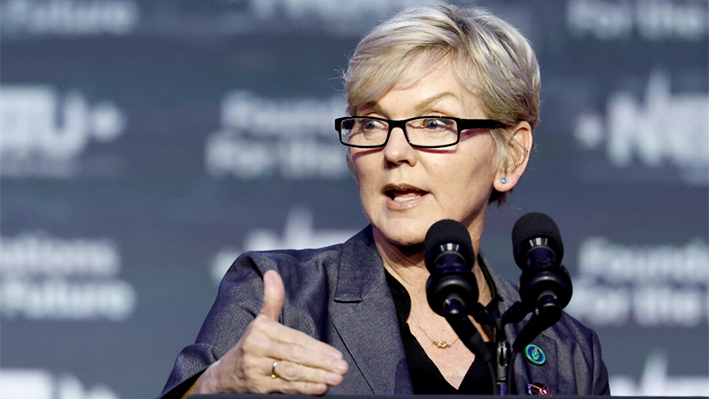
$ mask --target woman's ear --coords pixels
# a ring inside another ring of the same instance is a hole
[[[505,192],[511,190],[518,182],[525,171],[533,144],[533,137],[531,125],[527,121],[522,121],[514,127],[513,133],[508,140],[504,149],[504,153],[506,157],[500,164],[500,168],[497,173],[493,185],[495,189],[500,192]]]

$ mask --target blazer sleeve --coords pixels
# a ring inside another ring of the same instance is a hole
[[[559,322],[548,330],[557,342],[559,353],[557,353],[558,359],[559,391],[567,394],[582,395],[610,395],[610,392],[607,369],[602,357],[600,340],[596,332],[565,313]]]
[[[275,264],[263,263],[257,264],[248,253],[240,256],[228,270],[219,287],[217,297],[197,336],[195,343],[184,348],[178,355],[175,361],[173,369],[159,398],[164,399],[180,398],[206,369],[213,363],[220,358],[237,343],[250,323],[259,313],[263,296],[264,285],[262,277],[266,270],[275,269]]]
[[[610,389],[607,368],[602,358],[600,341],[598,336],[594,330],[591,330],[593,363],[592,382],[592,386],[591,395],[610,395]]]

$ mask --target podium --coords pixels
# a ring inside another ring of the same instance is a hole
[[[345,399],[473,399],[501,399],[500,395],[340,395],[322,396],[300,395],[268,394],[198,394],[190,395],[187,399],[272,399],[276,395],[282,399],[317,399],[322,398]],[[572,395],[555,395],[552,397],[563,399],[607,399],[609,396],[583,395],[576,396]],[[697,396],[693,397],[681,396],[663,396],[662,399],[676,398],[687,399],[709,399],[709,396]],[[631,396],[624,396],[623,399],[649,399],[654,397],[639,396],[635,397]]]

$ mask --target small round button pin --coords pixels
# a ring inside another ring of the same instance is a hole
[[[546,357],[542,349],[537,346],[538,345],[530,344],[525,347],[524,353],[527,359],[532,363],[536,365],[541,365],[545,363]]]

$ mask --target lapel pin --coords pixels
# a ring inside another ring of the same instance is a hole
[[[546,362],[546,357],[544,353],[541,348],[534,344],[530,344],[525,347],[524,353],[527,359],[532,363],[536,365],[542,365]]]
[[[538,383],[528,384],[527,387],[527,393],[528,395],[537,396],[552,396],[551,392],[548,389],[545,385],[537,382]]]

